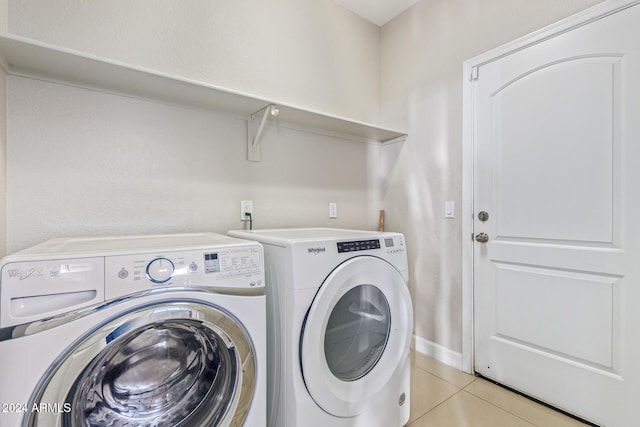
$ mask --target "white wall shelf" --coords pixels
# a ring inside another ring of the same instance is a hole
[[[8,74],[40,79],[148,99],[215,110],[246,117],[270,104],[276,104],[280,112],[278,119],[285,122],[321,130],[382,142],[405,136],[406,132],[384,128],[371,124],[343,118],[232,90],[119,62],[6,33],[0,33],[0,61]]]

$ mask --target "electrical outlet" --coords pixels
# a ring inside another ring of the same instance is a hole
[[[247,201],[241,201],[240,204],[241,221],[249,221],[250,217],[245,214],[250,213],[252,217],[253,215],[253,201],[249,200]]]
[[[336,219],[337,217],[337,203],[332,203],[329,203],[329,218],[332,219]]]

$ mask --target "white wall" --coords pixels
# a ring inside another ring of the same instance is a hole
[[[383,154],[388,175],[384,188],[383,203],[387,213],[387,223],[390,228],[406,233],[412,281],[411,288],[415,311],[415,335],[427,342],[438,344],[459,353],[461,349],[461,211],[462,81],[462,62],[467,59],[545,26],[594,4],[601,0],[422,0],[382,28],[381,43],[381,119],[383,124],[410,129],[406,143],[385,146]],[[447,199],[455,201],[457,210],[455,219],[444,219],[444,203]]]
[[[6,150],[7,146],[6,141],[6,85],[0,83],[0,258],[6,254],[6,235],[7,231],[6,208],[6,179],[7,175],[6,170]],[[7,20],[8,0],[0,0],[0,31],[7,31]],[[6,72],[3,64],[0,67],[0,82],[5,82],[6,78]]]
[[[67,236],[209,231],[221,232],[245,226],[240,221],[240,200],[254,200],[255,227],[318,226],[374,228],[380,206],[377,187],[380,180],[373,165],[380,163],[380,145],[317,134],[272,124],[264,134],[261,163],[247,162],[246,157],[246,120],[213,112],[168,105],[14,76],[10,76],[8,82],[9,127],[8,138],[8,251],[12,252],[51,237]],[[338,202],[338,219],[328,220],[328,202]]]
[[[379,28],[328,0],[232,0],[120,0],[98,1],[76,0],[3,0],[9,3],[9,29],[12,33],[120,61],[221,86],[271,99],[373,123],[379,121]]]
[[[6,166],[7,134],[7,104],[6,85],[0,83],[0,257],[6,255],[7,218],[7,170]],[[6,73],[4,69],[0,67],[0,82],[6,81]]]
[[[4,32],[8,31],[8,4],[9,0],[0,0],[0,31]]]
[[[7,248],[9,253],[54,236],[171,232],[206,230],[222,232],[247,225],[240,222],[239,200],[254,200],[255,227],[318,226],[376,228],[379,206],[380,146],[348,138],[320,134],[281,123],[270,126],[263,138],[262,163],[246,161],[246,117],[228,117],[224,113],[164,104],[18,77],[8,78],[7,207]],[[80,0],[9,0],[9,31],[23,36],[240,91],[366,121],[379,120],[379,28],[327,0],[304,2],[293,0],[192,1],[156,0],[92,2]],[[338,202],[338,220],[328,220],[328,202]]]

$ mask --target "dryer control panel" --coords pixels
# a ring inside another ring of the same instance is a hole
[[[408,266],[404,236],[399,233],[383,233],[379,237],[344,241],[340,240],[336,242],[337,254],[345,258],[360,255],[370,255],[379,257],[385,259],[390,262],[402,273],[406,280],[408,280]]]
[[[358,251],[368,250],[375,249],[380,249],[380,239],[370,239],[366,240],[362,240],[341,242],[337,242],[338,253]]]
[[[245,245],[241,246],[219,247],[210,249],[109,256],[105,258],[105,299],[110,299],[135,292],[158,287],[179,286],[202,287],[249,288],[264,287],[263,256],[262,247],[258,245]]]
[[[338,241],[336,244],[338,253],[346,253],[362,251],[377,250],[383,249],[386,254],[390,254],[405,253],[405,245],[403,235],[392,235],[381,238],[347,241]]]

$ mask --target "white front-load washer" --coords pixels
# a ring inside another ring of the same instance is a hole
[[[261,427],[266,425],[266,342],[263,252],[261,244],[210,233],[94,238],[54,239],[4,258],[0,264],[0,426],[191,426],[238,426]]]
[[[413,318],[412,305],[407,285],[408,273],[405,242],[402,234],[314,228],[241,231],[228,232],[232,236],[255,240],[263,244],[265,255],[268,330],[268,425],[272,427],[395,427],[404,425],[408,421],[410,412],[410,346]]]

